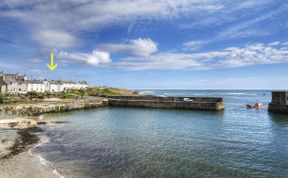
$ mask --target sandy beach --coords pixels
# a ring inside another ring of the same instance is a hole
[[[40,160],[37,156],[34,156],[29,153],[29,148],[32,148],[35,144],[39,144],[39,143],[43,137],[39,135],[39,131],[37,134],[35,131],[37,124],[35,120],[31,119],[17,118],[12,119],[0,119],[0,141],[1,139],[0,148],[0,157],[7,156],[9,157],[5,158],[0,158],[0,178],[58,178],[59,176],[54,174],[52,169],[42,164]],[[31,133],[31,129],[29,130],[30,126],[34,127],[34,131],[35,132]],[[13,129],[11,129],[11,123],[15,123]]]
[[[35,156],[31,156],[28,152],[23,152],[19,154],[12,157],[8,159],[1,159],[0,162],[0,177],[3,178],[58,178],[58,176],[54,174],[50,168],[40,164],[40,160]]]

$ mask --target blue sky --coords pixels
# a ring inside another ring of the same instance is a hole
[[[284,0],[244,0],[240,1],[222,0],[186,0],[180,1],[168,0],[38,0],[1,0],[0,5],[0,69],[6,72],[15,72],[26,73],[28,77],[44,79],[86,80],[92,85],[104,85],[127,88],[205,89],[288,89],[288,2]],[[55,54],[55,58],[58,68],[52,72],[46,67],[52,50]]]

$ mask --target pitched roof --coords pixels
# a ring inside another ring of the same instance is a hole
[[[62,84],[76,84],[76,82],[70,81],[61,81]]]
[[[12,82],[16,81],[16,78],[17,74],[3,74],[3,80],[6,82]]]
[[[2,73],[3,79],[4,81],[8,83],[13,82],[17,82],[17,80],[25,80],[26,75],[25,77],[25,75],[21,75],[17,73],[18,74],[6,74]]]
[[[58,80],[48,80],[47,82],[50,84],[54,84],[58,85],[62,83]]]
[[[0,86],[7,85],[7,83],[1,79],[0,80]]]
[[[25,83],[30,84],[43,84],[43,81],[39,80],[26,80]]]

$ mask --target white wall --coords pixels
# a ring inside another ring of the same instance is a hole
[[[65,90],[72,89],[85,89],[89,86],[85,84],[75,83],[74,85],[73,83],[55,84],[50,84],[49,82],[45,81],[42,82],[44,83],[30,83],[24,84],[24,83],[21,85],[17,83],[8,84],[7,91],[5,92],[16,93],[20,93],[19,88],[21,88],[21,92],[33,92],[31,91],[38,92],[47,92],[45,91],[54,92],[61,92]]]
[[[29,92],[33,91],[36,92],[45,92],[46,91],[45,88],[45,84],[38,84],[32,83],[28,83],[27,86],[27,91]]]

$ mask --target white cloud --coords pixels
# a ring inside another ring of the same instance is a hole
[[[30,61],[33,63],[43,63],[43,61],[37,58],[34,58],[29,60]]]
[[[127,23],[134,23],[146,21],[166,21],[173,22],[172,20],[184,17],[192,23],[187,25],[193,28],[199,28],[199,26],[212,26],[226,24],[222,31],[213,33],[210,38],[209,33],[204,41],[192,41],[182,44],[184,48],[194,50],[210,42],[215,42],[223,40],[242,37],[259,36],[268,35],[273,33],[277,26],[272,27],[260,25],[283,12],[287,11],[287,6],[280,7],[270,12],[265,11],[261,11],[271,0],[255,2],[250,0],[236,1],[220,0],[222,1],[190,0],[179,1],[171,0],[160,1],[150,0],[109,0],[105,1],[101,0],[56,0],[52,2],[49,0],[44,0],[40,2],[36,0],[2,0],[0,3],[1,12],[0,17],[7,17],[15,19],[26,25],[31,31],[31,37],[44,47],[55,48],[67,48],[74,47],[80,40],[76,34],[93,29],[94,33],[109,25],[121,25]],[[107,66],[141,70],[148,69],[205,69],[219,67],[236,67],[248,65],[274,63],[283,63],[287,62],[287,42],[276,45],[262,44],[251,44],[241,48],[237,47],[203,53],[172,53],[158,52],[158,47],[157,43],[148,38],[144,39],[139,38],[133,40],[127,41],[122,44],[103,44],[98,46],[101,51],[93,51],[92,53],[64,52],[61,53],[62,58],[68,59],[93,65],[107,64]],[[127,53],[134,56],[124,58],[119,61],[111,62],[110,53],[117,53]],[[247,14],[247,8],[262,12],[255,16],[250,10]]]
[[[33,39],[39,42],[42,46],[46,47],[57,48],[65,48],[75,46],[77,41],[75,37],[68,33],[61,31],[50,30],[46,30],[44,31],[40,31],[33,34]]]
[[[142,56],[147,57],[154,53],[155,53],[158,51],[157,47],[157,43],[148,38],[138,38],[140,39],[136,39],[130,40],[123,44],[102,44],[98,45],[98,47],[99,49],[107,51],[111,53],[126,53],[131,55]]]
[[[19,69],[20,66],[16,64],[12,64],[8,62],[3,62],[5,61],[0,58],[1,62],[0,60],[0,66],[1,70],[0,71],[1,72],[2,69]]]
[[[242,9],[249,8],[253,7],[252,8],[256,6],[256,7],[260,5],[261,7],[261,5],[265,5],[271,2],[272,1],[274,0],[266,0],[264,1],[240,1],[239,5],[236,7],[234,8]]]
[[[60,52],[59,55],[60,58],[73,61],[80,62],[95,66],[100,66],[98,65],[109,63],[111,62],[110,55],[108,52],[101,51],[97,51],[95,50],[91,52],[93,53],[84,53],[74,52],[70,53],[65,51]]]
[[[146,58],[144,57],[131,57],[123,59],[121,61],[113,63],[112,67],[115,67],[128,70],[169,70],[186,69],[199,67],[200,68],[202,64],[198,62],[195,60],[189,60],[190,56],[185,54],[171,53],[159,53]]]
[[[213,15],[224,14],[221,12],[230,13],[226,10],[238,5],[240,3],[233,3],[226,1],[214,1],[192,0],[177,1],[173,0],[158,1],[152,0],[121,0],[111,0],[107,1],[97,0],[93,1],[89,0],[56,0],[51,2],[50,0],[44,0],[40,2],[36,0],[2,0],[0,3],[0,7],[7,7],[6,10],[0,11],[0,16],[5,17],[15,18],[28,25],[34,35],[33,38],[42,45],[50,47],[56,45],[56,47],[69,47],[74,45],[77,38],[75,34],[80,31],[92,29],[96,31],[112,24],[120,24],[146,20],[147,21],[169,20],[184,17],[192,17],[198,22],[203,21]],[[57,36],[63,38],[63,39],[57,41],[57,38],[53,38],[53,36]],[[52,40],[50,42],[47,38],[52,36]],[[249,4],[247,5],[241,5],[246,9]],[[43,42],[43,38],[48,42]],[[229,15],[225,14],[225,18]],[[247,0],[243,1],[246,2],[250,2]]]
[[[32,69],[30,71],[33,73],[35,73],[39,74],[43,73],[43,71],[39,69]]]
[[[83,62],[90,65],[99,66],[103,63],[102,67],[117,68],[125,70],[176,70],[185,69],[204,70],[218,68],[232,68],[253,65],[265,64],[288,63],[288,48],[283,49],[280,41],[278,46],[271,46],[271,43],[265,44],[261,43],[249,44],[243,47],[231,47],[216,51],[211,51],[200,53],[182,53],[160,52],[149,55],[142,55],[126,57],[116,61],[112,62],[108,52],[98,51],[93,51],[92,54],[82,53],[73,53],[61,52],[60,54],[61,58],[68,59],[75,61]]]
[[[214,40],[222,40],[226,38],[232,38],[252,36],[261,36],[271,34],[271,31],[267,32],[262,28],[255,27],[255,24],[280,13],[287,9],[287,7],[278,8],[274,11],[265,15],[255,17],[250,20],[238,21],[240,12],[242,17],[246,15],[241,11],[249,9],[257,10],[265,7],[273,0],[253,1],[249,0],[235,1],[193,0],[163,0],[159,1],[149,0],[110,0],[106,1],[98,0],[93,1],[89,0],[56,0],[51,2],[50,0],[44,0],[40,2],[36,0],[1,0],[0,7],[8,7],[9,10],[4,10],[0,12],[0,16],[15,18],[28,25],[32,32],[32,37],[43,46],[59,48],[69,48],[81,40],[74,35],[79,32],[93,29],[96,32],[109,25],[114,24],[133,23],[139,21],[157,21],[162,20],[171,22],[171,20],[183,17],[187,18],[191,18],[191,24],[182,24],[182,26],[189,26],[189,28],[194,28],[200,25],[209,26],[223,24],[228,22],[230,24],[227,29],[219,33]],[[52,37],[57,36],[57,38]]]
[[[270,44],[256,43],[254,44],[249,44],[243,47],[232,47],[226,48],[222,50],[216,51],[212,51],[201,53],[165,53],[161,52],[152,55],[148,57],[132,57],[124,58],[120,61],[113,63],[109,67],[117,67],[122,69],[139,70],[150,70],[161,69],[165,70],[170,69],[193,69],[198,70],[220,68],[231,68],[247,66],[252,65],[267,64],[288,63],[288,48],[283,49],[281,45],[279,46],[271,46]]]
[[[183,44],[182,46],[184,50],[196,50],[200,48],[206,44],[207,42],[208,41],[194,40],[192,41],[190,41]]]
[[[228,28],[225,29],[221,32],[215,37],[215,40],[219,40],[236,38],[240,38],[262,36],[269,35],[273,33],[275,28],[272,29],[268,27],[270,26],[264,25],[258,25],[264,21],[268,21],[266,20],[276,16],[281,13],[287,11],[287,6],[283,6],[263,15],[252,18],[248,20],[242,21],[238,23],[236,23]]]

